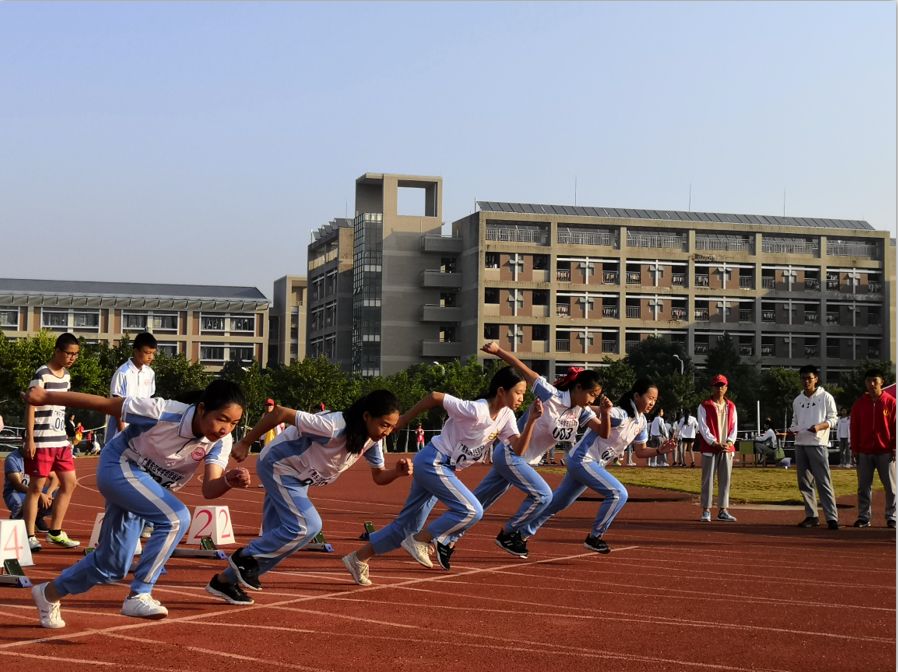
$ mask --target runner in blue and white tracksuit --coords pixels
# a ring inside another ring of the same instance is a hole
[[[637,456],[641,458],[653,457],[671,452],[675,449],[675,442],[670,441],[657,448],[646,448],[647,433],[645,413],[650,412],[658,397],[658,387],[647,378],[636,380],[630,391],[622,397],[616,407],[607,398],[602,401],[599,431],[590,430],[570,452],[566,461],[568,473],[553,494],[552,502],[529,528],[522,530],[522,536],[531,536],[551,517],[573,504],[586,489],[590,488],[603,495],[604,499],[584,544],[588,549],[601,553],[607,553],[611,550],[602,537],[627,501],[627,490],[605,467],[623,454],[627,447],[632,443]]]
[[[503,526],[496,539],[496,544],[511,554],[524,558],[528,557],[528,548],[520,530],[528,529],[550,503],[552,498],[551,488],[535,469],[545,452],[558,444],[573,445],[579,428],[587,426],[597,431],[600,423],[590,406],[603,392],[596,372],[574,368],[552,384],[528,367],[512,353],[505,351],[493,341],[482,346],[483,351],[498,357],[521,372],[535,395],[542,402],[542,415],[534,424],[529,444],[525,452],[519,453],[506,442],[498,442],[492,453],[492,468],[473,492],[485,511],[513,486],[525,493],[526,497],[517,511]],[[518,420],[518,428],[522,431],[531,415],[529,409]],[[453,547],[460,535],[456,535],[447,540]]]
[[[225,471],[232,446],[231,433],[241,418],[246,403],[237,384],[218,379],[209,385],[195,406],[163,399],[109,398],[70,392],[54,392],[32,387],[26,395],[26,402],[37,405],[48,403],[100,412],[125,421],[129,425],[102,450],[97,471],[97,487],[106,500],[106,507],[96,550],[63,572],[53,581],[34,586],[32,593],[44,627],[59,628],[66,626],[60,615],[60,599],[70,594],[84,593],[95,585],[120,581],[127,574],[145,520],[154,524],[154,531],[144,546],[131,583],[131,591],[120,612],[127,616],[155,619],[166,617],[168,610],[151,596],[151,592],[163,568],[188,528],[190,519],[188,508],[172,493],[189,482],[200,463],[204,465],[203,495],[209,499],[222,495],[232,487],[246,487],[250,482],[249,472],[242,468]]]
[[[429,557],[431,541],[441,567],[448,569],[452,548],[438,540],[462,533],[481,519],[484,510],[477,499],[455,473],[475,462],[482,461],[497,440],[508,442],[521,451],[525,450],[532,426],[532,421],[523,434],[518,431],[513,410],[521,404],[526,390],[526,383],[512,367],[503,367],[492,377],[489,389],[482,399],[467,401],[439,392],[431,392],[401,417],[398,427],[403,427],[420,414],[439,405],[449,416],[439,433],[415,456],[412,488],[402,510],[396,519],[386,527],[371,534],[368,543],[355,552],[344,557],[343,561],[357,583],[370,586],[367,560],[375,555],[382,555],[401,546],[418,562],[428,568],[434,566]],[[438,500],[449,509],[423,530],[427,518]]]
[[[398,399],[388,390],[377,390],[356,401],[347,411],[312,414],[279,406],[264,415],[260,421],[234,448],[235,459],[244,459],[251,444],[281,422],[291,424],[263,450],[255,467],[266,492],[263,508],[262,534],[244,548],[237,549],[229,560],[230,568],[213,577],[206,590],[232,604],[253,604],[239,586],[261,591],[260,577],[312,541],[322,529],[322,520],[309,497],[309,487],[329,485],[363,456],[369,464],[374,482],[384,486],[399,477],[413,473],[411,460],[401,458],[391,470],[386,470],[382,442],[392,432],[400,417]]]

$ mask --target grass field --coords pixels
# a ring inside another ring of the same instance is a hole
[[[730,498],[733,503],[768,504],[802,504],[797,487],[795,468],[785,469],[769,467],[764,468],[749,466],[743,467],[734,465],[731,485]],[[612,467],[611,471],[624,485],[656,488],[699,495],[701,490],[701,468],[691,468]],[[856,470],[846,470],[836,467],[831,470],[836,497],[855,495],[857,490]],[[564,467],[548,467],[551,472],[564,473]],[[874,476],[874,489],[882,489],[878,477]]]

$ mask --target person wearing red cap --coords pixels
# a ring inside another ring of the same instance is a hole
[[[710,522],[714,477],[716,472],[718,483],[718,520],[726,522],[735,522],[736,518],[728,512],[730,483],[737,430],[737,417],[736,408],[732,401],[726,398],[728,387],[728,380],[724,375],[718,374],[711,379],[711,396],[699,405],[697,412],[699,431],[696,441],[701,454],[702,470],[701,502],[703,509],[700,522]]]

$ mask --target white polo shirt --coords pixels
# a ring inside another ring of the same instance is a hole
[[[130,357],[113,374],[110,385],[110,396],[115,397],[152,398],[155,394],[155,372],[147,364],[138,368]],[[118,432],[118,426],[115,418],[107,415],[106,424],[105,442],[108,443]]]
[[[648,439],[646,418],[643,414],[636,412],[636,416],[631,418],[624,408],[614,407],[610,413],[611,432],[607,439],[603,438],[596,432],[591,430],[587,432],[581,440],[569,453],[570,458],[582,462],[597,462],[603,467],[622,455],[627,447],[632,443],[645,443]]]
[[[225,470],[231,452],[233,440],[231,434],[214,442],[203,436],[198,437],[193,434],[192,425],[196,407],[179,402],[159,398],[143,399],[128,397],[123,402],[122,417],[129,425],[103,448],[123,456],[145,471],[162,486],[174,490],[181,488],[192,478],[199,463],[216,464]]]
[[[335,481],[340,474],[351,466],[363,456],[372,468],[383,469],[385,464],[381,442],[368,439],[359,454],[349,453],[346,449],[346,424],[342,412],[324,412],[316,415],[297,410],[293,425],[289,426],[266,446],[260,455],[259,462],[271,466],[275,473],[289,474],[309,486],[323,486]]]
[[[459,471],[474,462],[481,461],[497,439],[505,441],[520,434],[513,411],[507,407],[501,409],[495,420],[490,417],[489,401],[482,399],[471,401],[462,400],[445,393],[442,406],[449,416],[438,435],[433,438],[431,442],[438,452],[448,457],[450,465]]]
[[[535,396],[543,402],[543,415],[535,421],[528,447],[522,457],[528,464],[536,464],[541,460],[543,453],[558,443],[574,444],[578,428],[584,425],[597,416],[591,409],[571,405],[571,392],[558,390],[543,377],[539,377],[534,382],[532,389]],[[517,426],[519,430],[523,430],[529,416],[529,409],[518,419]]]

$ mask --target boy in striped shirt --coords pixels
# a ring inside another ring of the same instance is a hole
[[[35,534],[35,522],[40,496],[52,471],[59,477],[59,488],[54,501],[54,508],[47,538],[48,542],[68,548],[80,546],[80,542],[70,539],[61,527],[73,492],[76,486],[76,475],[71,445],[65,431],[65,407],[49,405],[36,407],[28,405],[26,409],[26,435],[23,452],[25,472],[29,477],[28,491],[23,504],[22,514],[26,524],[30,549],[34,552],[41,550],[41,545]],[[76,337],[70,333],[64,333],[57,338],[52,359],[37,370],[28,388],[39,387],[52,391],[67,392],[70,388],[70,377],[68,369],[74,364],[80,353],[80,346]]]

